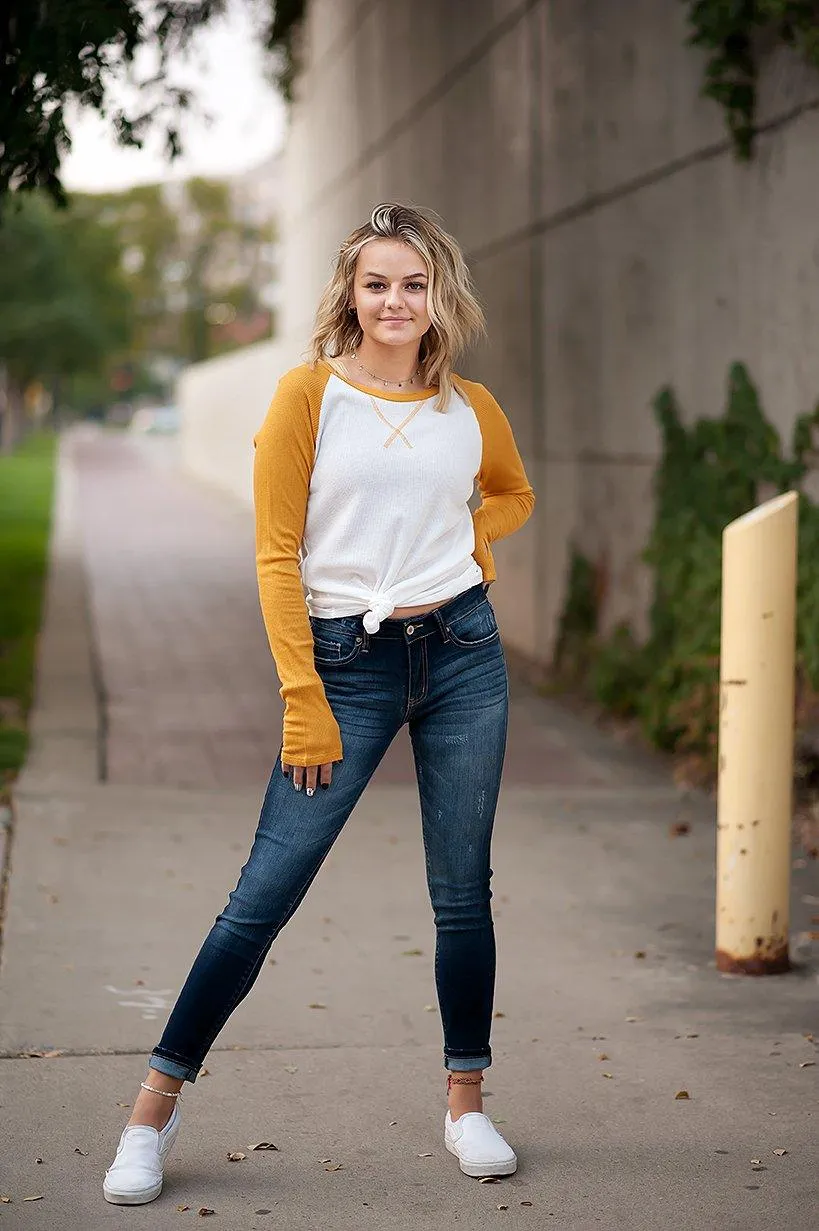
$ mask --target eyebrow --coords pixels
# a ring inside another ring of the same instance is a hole
[[[386,281],[388,279],[387,275],[373,271],[368,271],[362,276],[367,277],[376,277]],[[409,275],[406,275],[403,280],[414,280],[420,278],[426,278],[429,276],[424,272],[420,272]]]

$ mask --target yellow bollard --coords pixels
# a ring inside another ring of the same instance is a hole
[[[792,492],[766,502],[726,527],[723,538],[717,851],[716,958],[717,970],[752,975],[776,974],[789,970],[789,909],[793,760],[796,582],[798,496]]]

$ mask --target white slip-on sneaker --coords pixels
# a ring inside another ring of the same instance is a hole
[[[476,1112],[464,1113],[454,1123],[448,1110],[445,1122],[445,1144],[448,1151],[458,1157],[461,1171],[472,1177],[503,1176],[513,1174],[517,1167],[517,1157],[504,1138],[485,1114]]]
[[[122,1132],[115,1159],[105,1176],[103,1190],[104,1199],[112,1204],[131,1205],[148,1203],[160,1195],[163,1184],[163,1165],[178,1134],[181,1120],[179,1109],[176,1104],[169,1120],[161,1132],[150,1126],[134,1125],[126,1127]]]

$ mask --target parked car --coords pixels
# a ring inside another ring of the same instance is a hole
[[[143,407],[136,411],[131,421],[130,427],[132,431],[145,434],[174,434],[179,430],[180,419],[178,408],[174,404],[150,407]]]

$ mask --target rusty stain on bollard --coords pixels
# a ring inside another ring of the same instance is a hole
[[[769,974],[779,974],[788,972],[791,968],[787,943],[770,941],[753,956],[738,958],[718,948],[715,953],[717,970],[723,973],[758,976]]]

